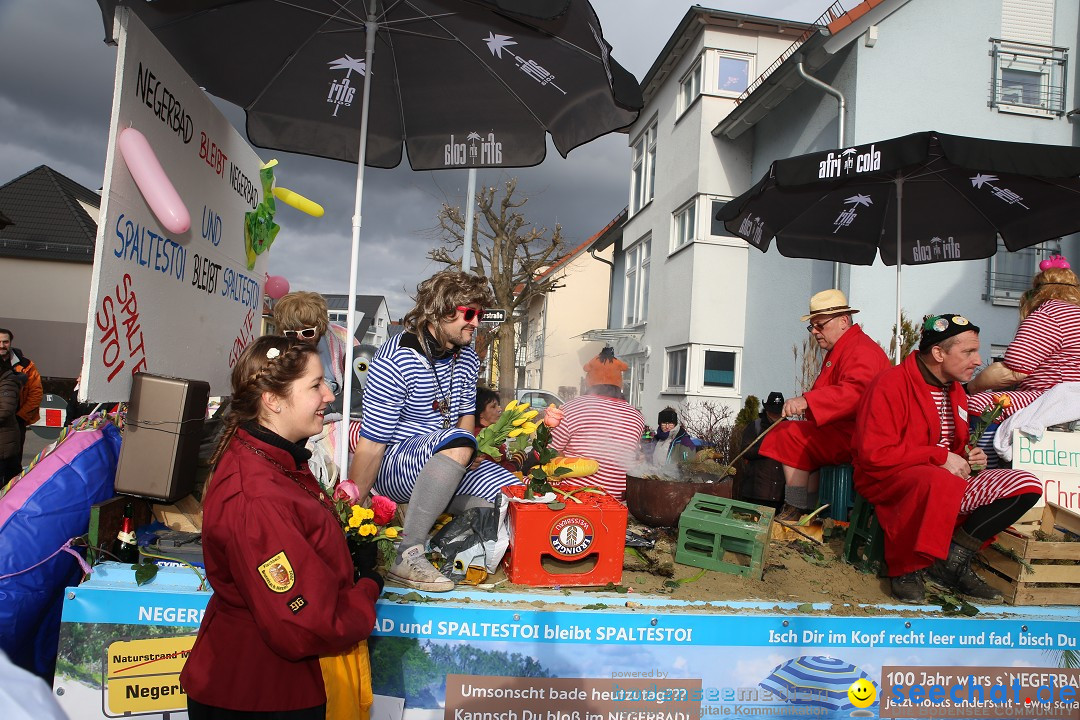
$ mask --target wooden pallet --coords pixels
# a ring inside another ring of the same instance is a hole
[[[1080,605],[1080,542],[1038,541],[1022,530],[1011,529],[998,535],[996,543],[1022,559],[1031,569],[992,546],[983,550],[981,556],[991,567],[975,567],[984,580],[1003,594],[1007,602],[1014,605]],[[1044,533],[1063,538],[1067,533],[1080,537],[1080,515],[1052,503],[1047,503],[1039,527]]]

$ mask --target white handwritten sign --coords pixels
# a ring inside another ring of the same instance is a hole
[[[1080,511],[1080,433],[1046,432],[1041,440],[1036,442],[1017,431],[1013,432],[1013,468],[1033,472],[1044,484],[1044,493],[1036,507],[1041,507],[1047,500],[1074,511]]]
[[[116,79],[83,360],[80,399],[100,401],[127,400],[134,371],[209,381],[212,394],[228,394],[230,369],[241,351],[259,332],[267,254],[258,255],[249,270],[244,236],[245,214],[254,212],[265,196],[259,178],[260,158],[133,13],[121,6],[116,16],[120,26]],[[171,233],[159,222],[137,186],[116,141],[119,133],[129,126],[143,134],[191,216],[191,227],[185,233]]]

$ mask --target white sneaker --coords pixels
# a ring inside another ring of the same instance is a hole
[[[446,592],[454,589],[455,583],[443,575],[427,560],[422,545],[414,545],[403,552],[400,559],[393,564],[389,571],[389,579],[411,588],[432,592]]]

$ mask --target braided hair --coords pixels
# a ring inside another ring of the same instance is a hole
[[[232,393],[229,411],[224,420],[223,430],[210,462],[211,466],[216,465],[240,425],[246,422],[259,420],[262,407],[262,393],[269,392],[280,397],[288,396],[291,384],[305,374],[309,356],[318,354],[317,346],[296,339],[267,335],[256,339],[243,352],[232,370],[231,379]]]

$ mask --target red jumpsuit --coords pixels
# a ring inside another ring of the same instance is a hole
[[[201,704],[238,711],[292,711],[320,706],[327,701],[318,656],[342,652],[368,637],[373,628],[379,587],[374,580],[363,578],[354,584],[353,566],[340,523],[313,495],[321,490],[305,464],[297,471],[297,460],[285,449],[262,441],[240,428],[215,469],[204,500],[203,546],[208,578],[214,590],[195,643],[180,678],[186,693]]]
[[[876,516],[885,534],[885,557],[889,576],[900,576],[928,566],[936,559],[946,558],[954,529],[972,509],[1002,498],[1043,490],[1040,481],[1029,473],[1011,470],[984,470],[973,478],[963,479],[942,468],[950,451],[963,457],[968,439],[967,397],[961,384],[954,382],[947,387],[953,429],[946,448],[942,443],[942,420],[928,384],[918,366],[915,351],[899,365],[881,374],[871,385],[858,411],[858,422],[852,442],[855,489],[875,506]]]
[[[852,325],[825,356],[822,369],[811,390],[803,395],[808,403],[807,420],[782,423],[769,432],[761,443],[760,454],[788,466],[811,472],[823,466],[849,463],[851,459],[850,443],[855,424],[856,409],[871,381],[889,366],[889,360],[879,345],[863,332],[860,325]]]

